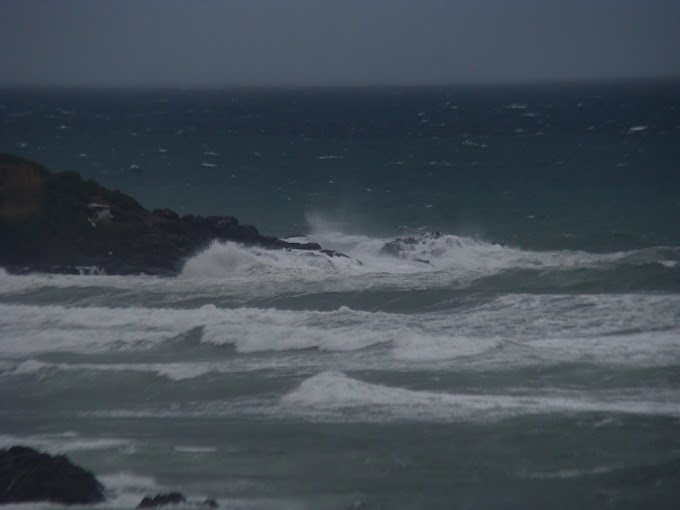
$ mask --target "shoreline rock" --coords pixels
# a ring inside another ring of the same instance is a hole
[[[92,180],[85,180],[76,172],[53,173],[43,166],[22,158],[0,153],[0,266],[15,274],[38,272],[75,274],[100,271],[109,274],[141,274],[171,276],[178,274],[186,260],[214,241],[231,241],[273,250],[285,249],[318,251],[328,256],[346,256],[323,248],[318,243],[293,243],[261,234],[253,225],[241,225],[234,216],[200,216],[188,214],[181,217],[170,209],[147,210],[133,198],[117,190],[107,189]]]
[[[46,501],[69,505],[76,504],[91,504],[100,502],[105,500],[102,486],[92,473],[73,463],[64,455],[53,456],[22,446],[13,446],[7,449],[0,450],[0,504]]]
[[[213,499],[206,499],[203,501],[189,501],[181,492],[172,492],[168,493],[160,493],[154,496],[145,496],[136,508],[138,509],[151,508],[158,508],[173,505],[177,505],[188,506],[199,509],[214,509],[219,508],[219,504]]]
[[[429,233],[421,234],[417,237],[403,237],[397,238],[384,244],[380,250],[379,254],[403,259],[410,258],[414,261],[426,264],[431,265],[430,260],[419,257],[412,256],[426,248],[431,249],[433,242],[439,240],[443,235],[439,232],[431,232]]]

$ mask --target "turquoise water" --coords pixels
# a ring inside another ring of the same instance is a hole
[[[65,454],[97,473],[110,499],[102,508],[134,508],[145,494],[179,489],[192,499],[216,498],[224,508],[677,508],[680,476],[680,96],[675,83],[468,89],[271,90],[118,92],[0,92],[0,150],[32,158],[56,170],[73,170],[134,195],[147,207],[171,207],[182,213],[231,214],[269,234],[313,241],[351,256],[343,260],[310,253],[273,252],[218,242],[188,260],[178,278],[0,274],[0,445],[19,443]],[[410,235],[418,241],[398,258],[379,253],[387,241]]]

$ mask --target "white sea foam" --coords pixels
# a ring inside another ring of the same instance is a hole
[[[152,477],[131,472],[122,471],[118,472],[106,473],[96,476],[106,489],[107,497],[107,505],[111,505],[114,508],[136,508],[142,498],[150,494],[155,494],[163,492],[167,489],[160,484]]]
[[[381,247],[394,239],[345,234],[338,231],[338,225],[312,213],[307,219],[313,231],[308,237],[290,239],[299,242],[318,242],[323,247],[344,253],[362,262],[362,265],[337,266],[335,270],[349,270],[354,274],[379,274],[383,278],[388,275],[408,275],[413,278],[407,281],[411,284],[427,281],[427,285],[437,285],[468,281],[510,270],[522,269],[542,271],[588,268],[606,268],[618,263],[644,263],[657,261],[666,251],[680,257],[676,249],[661,248],[607,253],[592,253],[580,251],[530,251],[488,242],[480,239],[453,235],[429,235],[417,237],[415,242],[401,250],[398,257],[381,253]],[[428,279],[427,275],[436,275],[436,279]],[[656,251],[664,252],[657,255]]]
[[[403,280],[403,274],[416,277],[436,273],[439,285],[457,281],[468,281],[510,269],[559,270],[565,269],[602,267],[623,260],[634,252],[621,252],[606,254],[596,254],[574,251],[552,251],[542,252],[528,251],[495,244],[472,238],[448,235],[423,237],[408,250],[403,250],[399,258],[381,253],[381,249],[390,239],[315,230],[310,236],[287,239],[292,242],[317,242],[325,248],[348,254],[351,258],[329,257],[319,253],[295,250],[281,250],[273,251],[243,246],[233,243],[213,243],[208,249],[192,258],[186,264],[181,277],[188,278],[208,279],[253,276],[262,272],[275,272],[279,278],[299,279],[311,279],[336,275],[379,275],[383,280],[390,275],[401,276],[403,285],[409,285],[418,281]]]
[[[72,432],[61,433],[41,435],[28,435],[24,436],[4,434],[0,434],[0,447],[8,447],[14,445],[25,445],[56,454],[85,450],[113,450],[113,449],[130,453],[134,450],[134,443],[130,440],[114,438],[100,438],[84,437]]]
[[[305,380],[296,388],[281,399],[281,407],[288,412],[323,420],[355,421],[412,420],[480,420],[497,419],[520,414],[567,413],[598,412],[680,417],[680,402],[633,399],[612,399],[610,395],[588,397],[577,395],[566,396],[560,393],[551,394],[548,390],[541,394],[508,395],[504,394],[461,394],[427,391],[415,391],[404,388],[373,384],[349,377],[340,372],[324,372]]]
[[[313,272],[320,276],[335,272],[354,265],[359,266],[359,262],[341,257],[332,257],[319,252],[303,250],[269,250],[258,248],[246,248],[238,244],[230,242],[224,243],[214,242],[210,247],[187,261],[180,275],[184,279],[205,279],[210,280],[230,278],[259,277],[270,275],[281,275],[282,270],[290,279],[296,276],[304,277],[305,273]]]
[[[28,360],[19,365],[12,374],[4,374],[17,376],[28,375],[39,375],[43,376],[56,371],[91,371],[114,372],[133,372],[152,373],[173,381],[179,381],[196,378],[209,373],[240,372],[262,369],[262,364],[252,363],[245,364],[232,361],[208,362],[191,361],[183,362],[150,363],[47,363],[33,360]]]
[[[43,373],[51,367],[34,355],[43,352],[70,351],[79,353],[149,349],[199,327],[201,342],[218,345],[233,345],[238,353],[311,349],[334,352],[352,352],[380,344],[394,362],[452,361],[462,357],[461,367],[492,360],[513,364],[527,362],[526,349],[532,349],[531,362],[585,361],[595,363],[662,365],[677,363],[680,356],[680,295],[532,295],[512,294],[498,297],[473,307],[421,314],[404,314],[355,310],[344,306],[332,311],[262,309],[258,308],[218,308],[210,304],[194,309],[73,307],[0,304],[0,353],[4,359],[2,374],[25,375]],[[220,370],[220,366],[207,362],[188,365],[181,363],[109,364],[110,369],[151,371],[175,380],[187,379]],[[82,368],[102,369],[96,365],[78,364]],[[10,359],[18,359],[12,369],[8,364]]]
[[[30,359],[32,360],[27,360],[19,364],[13,371],[13,375],[31,375],[36,374],[50,366],[49,364],[36,360]]]
[[[128,490],[133,489],[149,491],[156,491],[161,488],[161,485],[152,477],[125,471],[98,475],[98,477],[106,487],[115,490]]]
[[[0,294],[10,294],[42,287],[94,287],[175,292],[183,295],[213,292],[220,296],[231,293],[235,297],[273,296],[285,292],[306,292],[310,283],[322,286],[323,291],[358,291],[379,288],[417,289],[467,286],[476,280],[511,270],[533,270],[542,274],[577,269],[608,269],[620,264],[631,265],[657,263],[674,270],[680,258],[678,248],[657,248],[602,254],[574,251],[527,251],[466,237],[448,235],[423,237],[400,253],[400,258],[380,253],[388,239],[338,233],[334,224],[313,217],[309,219],[314,231],[310,236],[289,239],[298,242],[317,242],[326,248],[347,254],[350,258],[330,256],[320,252],[301,250],[268,250],[231,243],[215,242],[202,252],[188,259],[178,279],[88,274],[86,278],[70,275],[35,275],[13,276],[0,269]]]
[[[543,356],[554,361],[575,361],[590,362],[594,360],[608,360],[612,363],[640,366],[655,364],[663,365],[665,360],[674,363],[680,361],[680,328],[669,331],[648,332],[625,335],[607,335],[595,337],[555,338],[546,338],[528,342],[527,345],[537,349]]]

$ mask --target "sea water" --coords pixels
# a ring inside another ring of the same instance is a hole
[[[169,207],[183,214],[232,214],[263,232],[297,241],[312,241],[350,256],[346,259],[308,252],[272,251],[216,241],[187,260],[178,277],[33,274],[13,277],[0,269],[0,447],[18,443],[67,456],[94,472],[107,489],[105,508],[134,508],[144,496],[177,489],[195,502],[214,497],[224,509],[679,508],[680,496],[680,92],[676,82],[566,86],[180,91],[3,91],[0,95],[0,150],[30,158],[56,170],[72,170],[130,194],[148,208]],[[397,258],[380,252],[384,244],[401,236],[417,240]]]

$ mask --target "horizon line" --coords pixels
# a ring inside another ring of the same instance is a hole
[[[639,77],[617,77],[595,78],[523,80],[495,81],[419,82],[327,83],[299,83],[267,84],[263,83],[223,84],[197,84],[185,85],[163,84],[118,84],[114,85],[94,84],[46,84],[24,83],[0,83],[0,91],[30,90],[38,91],[47,90],[96,91],[218,91],[251,89],[252,90],[288,90],[311,89],[380,89],[385,88],[402,89],[453,88],[489,88],[512,87],[553,86],[603,85],[671,83],[680,81],[680,74]]]

